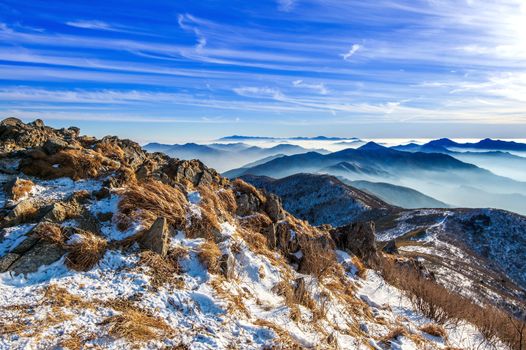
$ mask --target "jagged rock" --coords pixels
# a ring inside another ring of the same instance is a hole
[[[74,213],[72,206],[62,202],[56,202],[51,206],[50,210],[46,213],[42,219],[43,221],[59,223],[64,221],[75,214],[77,214],[76,209]]]
[[[394,240],[390,240],[383,246],[382,251],[389,254],[398,254],[399,252],[396,245],[396,241]]]
[[[21,201],[10,211],[8,215],[3,218],[0,226],[5,227],[8,225],[16,225],[25,222],[30,218],[34,216],[38,211],[38,207],[36,202],[30,199],[26,199]]]
[[[240,216],[245,216],[250,215],[258,211],[261,205],[261,201],[259,199],[255,194],[249,193],[241,193],[236,197],[237,209],[236,214]]]
[[[231,253],[227,254],[223,254],[219,261],[221,272],[226,279],[231,279],[235,277],[235,257]]]
[[[164,257],[168,252],[170,229],[165,217],[159,217],[152,225],[149,230],[145,232],[140,241],[140,247],[143,249],[147,249],[157,253]]]
[[[374,222],[358,222],[336,228],[331,231],[331,235],[336,245],[340,249],[347,250],[361,258],[365,262],[368,264],[373,264],[378,257],[375,233],[375,227]]]
[[[265,211],[273,222],[277,222],[283,219],[284,219],[284,211],[282,205],[281,200],[277,195],[273,194],[267,194],[266,199],[265,207]]]
[[[288,222],[278,222],[276,225],[276,247],[282,251],[285,255],[292,254],[300,250],[300,247],[297,235],[291,228]]]
[[[50,139],[49,139],[44,143],[43,148],[46,153],[50,155],[54,154],[62,150],[67,148],[69,146],[68,142],[65,141],[58,138],[52,138]]]
[[[93,194],[97,200],[102,200],[100,199],[108,198],[111,194],[111,192],[109,188],[107,187],[103,187],[99,190],[97,190],[93,192]]]
[[[5,255],[1,257],[0,258],[0,273],[7,271],[12,264],[20,257],[20,256],[21,255],[10,252]]]
[[[262,229],[263,236],[264,235],[265,236],[267,240],[267,244],[269,249],[273,250],[275,249],[277,244],[276,233],[276,224],[273,223]]]
[[[51,264],[61,258],[66,252],[64,249],[57,244],[48,242],[44,240],[39,240],[31,249],[21,256],[9,266],[9,270],[17,274],[24,274],[34,272],[38,270],[40,266]]]
[[[43,121],[41,119],[37,119],[34,121],[27,124],[34,126],[38,128],[43,128],[45,126]]]

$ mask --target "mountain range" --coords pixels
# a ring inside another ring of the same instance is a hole
[[[328,153],[328,151],[321,149],[306,149],[300,146],[286,143],[281,143],[271,147],[265,148],[238,142],[236,143],[216,143],[203,145],[194,143],[167,145],[169,144],[150,143],[143,146],[143,148],[151,152],[161,152],[173,157],[189,160],[194,159],[200,159],[203,163],[220,171],[225,171],[232,168],[241,166],[247,163],[257,161],[263,158],[279,155],[290,155],[315,151],[319,153]]]
[[[526,198],[526,183],[495,174],[487,170],[459,160],[447,154],[439,153],[407,152],[385,147],[370,141],[369,143],[357,149],[349,149],[327,154],[312,152],[277,158],[252,167],[234,169],[223,174],[229,177],[236,177],[249,174],[268,176],[279,178],[299,173],[325,173],[341,177],[350,181],[387,182],[394,185],[412,188],[439,201],[455,206],[474,207],[494,207],[511,210],[520,213],[526,213],[524,202]]]

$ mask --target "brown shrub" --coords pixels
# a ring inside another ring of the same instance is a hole
[[[78,242],[67,246],[68,254],[66,257],[66,265],[70,268],[79,271],[87,271],[97,264],[99,260],[103,257],[107,247],[107,241],[102,237],[86,231],[81,235],[82,239]]]
[[[165,217],[169,224],[175,227],[181,227],[185,220],[185,206],[187,203],[186,197],[179,188],[168,185],[156,180],[152,180],[143,182],[132,184],[120,193],[121,197],[119,204],[119,211],[116,217],[119,229],[124,230],[128,229],[135,222],[140,222],[145,227],[150,227],[153,222],[159,217]]]
[[[419,328],[422,332],[432,335],[432,336],[441,337],[445,339],[447,338],[447,333],[443,327],[439,325],[431,323],[429,323],[424,325]]]
[[[11,189],[11,196],[13,201],[17,201],[30,193],[34,186],[34,184],[31,180],[21,179],[17,179]]]
[[[400,266],[390,259],[382,259],[380,266],[380,271],[385,280],[396,287],[404,291],[416,309],[425,316],[434,320],[439,323],[465,321],[475,326],[485,337],[487,341],[493,341],[499,339],[513,349],[524,349],[526,345],[526,322],[515,317],[493,306],[486,305],[481,306],[458,294],[452,292],[435,282],[424,277],[414,268],[406,265]]]
[[[146,342],[152,340],[160,340],[173,335],[173,329],[161,319],[148,314],[140,309],[133,309],[131,308],[123,310],[119,315],[112,316],[104,320],[100,325],[109,325],[108,333],[115,338],[123,338],[131,342]]]
[[[205,241],[200,247],[198,255],[200,261],[207,269],[210,273],[220,273],[220,264],[221,252],[217,244],[213,241]]]
[[[118,163],[104,157],[98,153],[91,150],[83,150],[71,149],[69,150],[64,150],[52,155],[48,155],[41,151],[34,151],[29,154],[32,159],[24,159],[21,163],[20,167],[21,171],[28,175],[48,179],[53,179],[61,177],[69,177],[75,180],[87,178],[94,178],[99,176],[105,170],[115,170],[119,167]]]
[[[299,272],[313,275],[319,279],[321,279],[337,270],[339,265],[337,262],[334,250],[325,246],[317,239],[302,238],[300,244],[303,255],[299,269]]]

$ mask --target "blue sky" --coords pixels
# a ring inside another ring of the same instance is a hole
[[[431,0],[414,1],[290,0],[249,1],[229,0],[175,1],[17,1],[0,1],[0,117],[14,116],[27,120],[39,117],[54,126],[79,125],[84,132],[100,136],[110,133],[133,138],[142,142],[152,140],[167,141],[202,140],[235,133],[272,136],[315,135],[373,137],[523,137],[526,133],[526,6],[523,1]]]

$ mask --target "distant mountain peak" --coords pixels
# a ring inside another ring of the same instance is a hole
[[[360,150],[366,150],[370,151],[375,150],[384,150],[388,148],[375,142],[371,141],[358,148]]]

